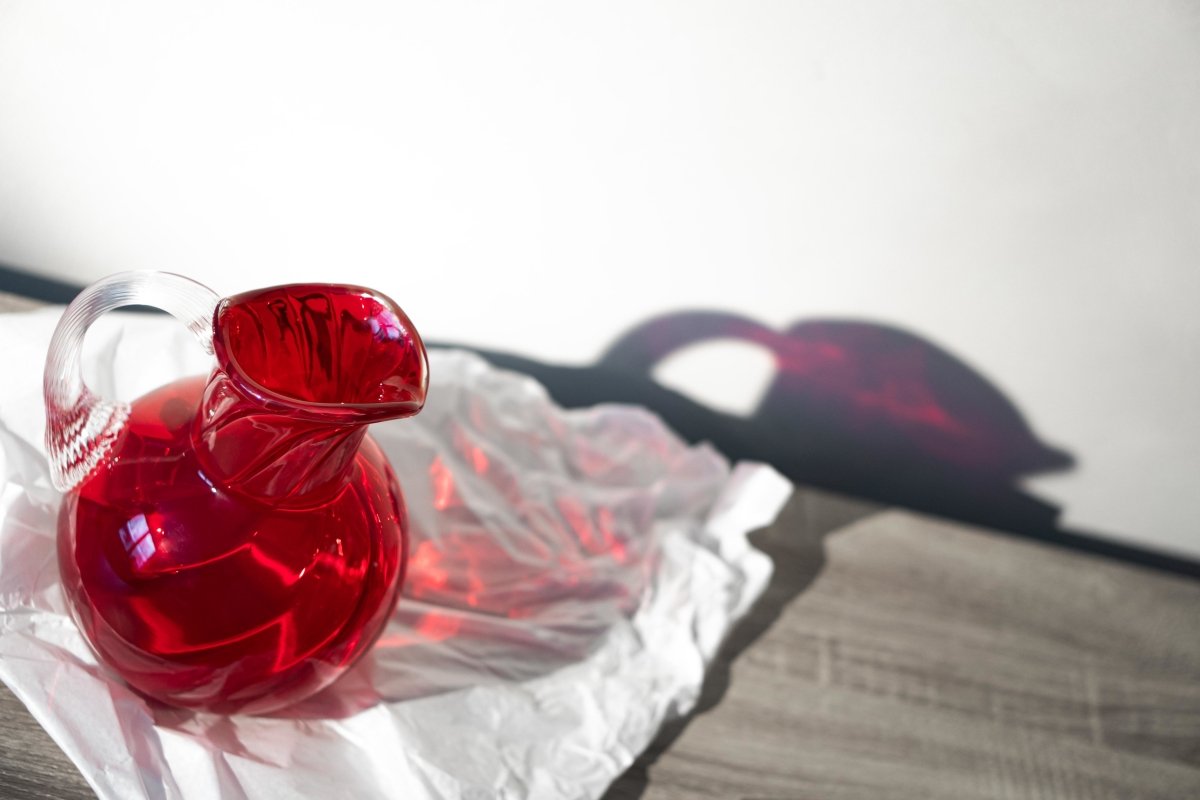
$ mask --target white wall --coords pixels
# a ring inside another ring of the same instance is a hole
[[[780,326],[807,316],[850,316],[900,324],[952,350],[995,382],[1025,411],[1043,439],[1073,452],[1081,466],[1030,488],[1065,508],[1065,524],[1125,534],[1143,545],[1200,555],[1200,359],[1200,7],[1184,0],[1125,2],[674,2],[605,4],[201,3],[56,4],[0,0],[0,262],[79,282],[128,268],[163,268],[202,277],[222,292],[305,278],[374,284],[399,299],[427,335],[581,364],[592,360],[619,331],[660,311],[697,307],[736,310]],[[667,378],[702,398],[711,393],[700,355],[665,367]],[[743,376],[762,385],[761,362],[749,360]]]

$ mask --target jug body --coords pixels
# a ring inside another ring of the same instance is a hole
[[[106,434],[65,450],[64,462],[95,460],[65,493],[59,519],[58,553],[63,585],[77,623],[102,662],[140,692],[167,703],[224,712],[266,713],[310,696],[331,683],[367,651],[382,630],[399,596],[407,555],[407,521],[401,490],[383,452],[366,433],[367,423],[416,413],[423,401],[426,382],[424,349],[406,317],[387,299],[357,287],[307,286],[273,288],[222,301],[213,308],[211,337],[217,363],[210,374],[167,384],[115,412]],[[59,420],[88,419],[88,413],[59,404]],[[73,427],[98,431],[104,426],[83,423]]]

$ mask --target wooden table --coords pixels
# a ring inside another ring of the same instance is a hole
[[[755,539],[776,560],[776,578],[746,624],[738,629],[706,686],[704,707],[659,754],[648,754],[614,787],[609,798],[811,798],[815,800],[1019,798],[1200,798],[1200,583],[946,522],[801,489],[776,524]]]
[[[759,800],[806,800],[1024,798],[1200,798],[1200,582],[801,487],[775,524],[752,538],[775,559],[776,572],[764,597],[734,633],[710,674],[697,712],[665,730],[659,742],[614,785],[607,798],[755,798]],[[0,798],[92,798],[77,771],[10,693],[0,688]]]

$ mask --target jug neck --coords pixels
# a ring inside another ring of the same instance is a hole
[[[280,507],[316,505],[336,494],[350,479],[357,453],[366,433],[367,424],[341,421],[322,421],[298,417],[284,408],[273,409],[259,399],[245,396],[224,371],[219,368],[212,373],[206,386],[193,425],[193,444],[199,461],[209,478],[235,493]]]
[[[212,476],[234,491],[277,504],[308,503],[344,486],[369,423],[408,417],[422,409],[428,384],[428,365],[423,343],[406,315],[389,297],[362,287],[328,284],[292,284],[248,292],[221,300],[214,313],[212,345],[218,363],[205,390],[192,434],[199,459]]]

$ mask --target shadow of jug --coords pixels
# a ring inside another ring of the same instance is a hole
[[[652,380],[653,369],[682,348],[705,341],[731,340],[759,346],[772,356],[777,374],[756,410],[746,419],[713,412],[713,429],[727,431],[730,440],[718,444],[732,458],[751,458],[773,464],[794,481],[984,525],[1026,533],[1056,530],[1058,509],[1021,491],[1019,481],[1032,474],[1067,469],[1074,463],[1070,454],[1041,442],[1013,403],[986,378],[959,359],[925,339],[893,327],[868,322],[839,320],[807,320],[779,332],[750,318],[727,312],[676,312],[651,319],[618,338],[597,363],[599,370]]]

